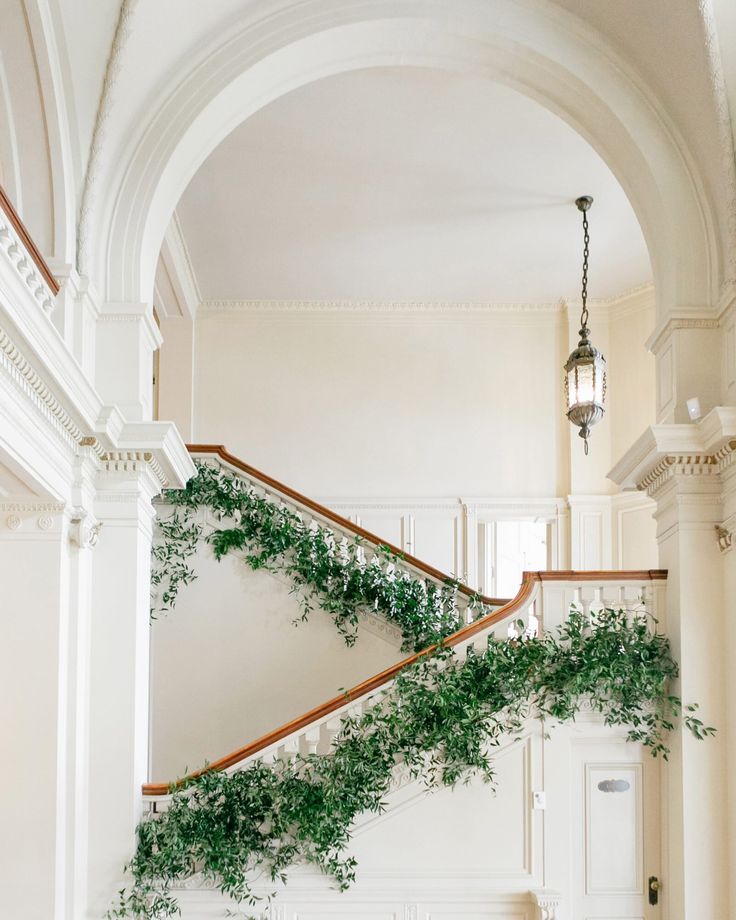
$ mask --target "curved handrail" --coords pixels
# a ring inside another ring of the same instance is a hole
[[[237,469],[313,512],[323,518],[339,525],[341,529],[349,531],[364,540],[377,546],[386,547],[403,562],[442,583],[452,582],[457,584],[458,591],[469,597],[477,598],[481,603],[496,607],[508,603],[509,599],[491,598],[480,594],[451,576],[431,566],[319,503],[311,499],[246,463],[228,452],[224,445],[192,444],[186,446],[192,455],[209,454],[216,456],[224,462]]]
[[[390,682],[400,671],[436,650],[440,644],[435,644],[413,654],[337,696],[261,737],[173,783],[147,783],[142,786],[143,796],[162,796],[207,773],[226,770],[263,751],[284,738],[312,723],[322,719],[349,703],[354,702]],[[574,572],[569,570],[562,571],[524,572],[520,589],[515,598],[491,613],[463,627],[442,641],[441,647],[453,647],[481,632],[491,628],[520,609],[529,601],[536,586],[545,581],[666,580],[667,570],[605,571]]]
[[[60,287],[58,282],[32,238],[2,186],[0,186],[0,209],[6,214],[11,225],[20,238],[33,261],[51,290],[54,296],[58,294]]]

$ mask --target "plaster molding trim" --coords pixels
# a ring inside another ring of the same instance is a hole
[[[131,31],[133,17],[139,0],[122,0],[104,76],[90,147],[82,194],[79,219],[79,230],[77,246],[77,263],[80,274],[88,275],[92,218],[94,214],[97,192],[96,186],[100,171],[101,158],[105,143],[106,127],[114,102],[115,89],[122,67],[123,53]]]
[[[45,280],[37,270],[34,262],[21,239],[2,209],[0,209],[0,249],[16,274],[46,315],[50,316],[53,311],[55,302],[53,293]]]
[[[715,104],[721,152],[723,175],[726,193],[727,251],[724,273],[730,281],[736,280],[736,155],[727,87],[712,0],[698,0],[698,10],[702,24],[709,67],[709,76]]]
[[[537,920],[561,920],[561,916],[559,913],[562,897],[560,893],[555,891],[542,889],[529,892],[533,902],[537,908]]]
[[[645,491],[652,497],[668,482],[677,477],[717,477],[736,463],[736,438],[726,442],[712,454],[706,453],[669,454],[660,459],[637,483],[637,488],[641,491]]]
[[[641,491],[645,491],[652,497],[668,482],[676,477],[705,477],[718,475],[719,469],[719,464],[714,455],[702,454],[686,454],[682,455],[668,455],[662,458],[637,484],[637,488]]]
[[[83,438],[83,433],[54,396],[49,388],[15,345],[6,332],[0,327],[0,362],[19,390],[23,393],[70,446],[76,447]]]
[[[701,310],[683,310],[673,311],[655,330],[644,345],[648,350],[656,355],[661,349],[664,344],[671,336],[673,332],[681,330],[708,330],[720,328],[720,321],[717,312],[709,308]]]
[[[442,301],[414,301],[346,300],[205,300],[200,303],[200,311],[205,314],[232,313],[260,316],[291,314],[406,315],[454,316],[459,315],[503,315],[558,316],[564,312],[565,302],[561,300],[555,303],[509,303]]]
[[[613,297],[589,299],[588,304],[593,315],[608,321],[623,318],[655,307],[655,289],[652,281],[648,281],[625,290]],[[582,300],[578,298],[564,298],[564,304],[570,315],[570,320],[573,325],[579,325],[579,314],[582,309]]]
[[[129,450],[118,450],[103,453],[101,457],[101,469],[108,473],[139,473],[145,471],[150,471],[163,489],[168,486],[168,480],[159,461],[151,451]]]
[[[12,516],[16,516],[26,514],[41,515],[56,514],[61,513],[64,509],[64,504],[56,502],[51,502],[40,500],[36,502],[29,500],[21,501],[6,501],[0,502],[0,513],[6,513]]]
[[[71,511],[69,538],[71,544],[81,549],[93,548],[97,544],[102,525],[93,515],[83,508],[77,507]]]
[[[720,550],[724,554],[730,551],[736,544],[736,526],[727,527],[725,523],[722,525],[715,525],[715,529]]]
[[[98,321],[104,323],[115,323],[138,324],[147,338],[149,344],[154,351],[163,344],[163,336],[153,316],[153,311],[146,304],[134,304],[128,309],[120,309],[116,312],[112,310],[100,312]]]

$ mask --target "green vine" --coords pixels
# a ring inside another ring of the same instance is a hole
[[[607,725],[626,727],[629,740],[646,745],[654,756],[668,756],[667,736],[681,714],[684,726],[700,739],[714,732],[694,716],[695,706],[685,707],[667,688],[678,672],[666,638],[651,632],[646,616],[629,617],[624,611],[603,610],[589,619],[575,610],[555,635],[511,641],[489,638],[486,649],[463,658],[446,648],[402,670],[387,694],[361,716],[345,720],[330,754],[301,755],[269,765],[256,761],[234,774],[211,772],[174,791],[170,809],[139,824],[136,851],[131,863],[132,886],[122,892],[109,917],[159,920],[179,912],[172,885],[199,872],[242,908],[259,901],[251,878],[258,871],[274,882],[285,879],[288,867],[308,861],[333,878],[342,890],[355,879],[356,861],[346,853],[355,819],[364,812],[381,812],[398,765],[429,787],[452,786],[475,775],[493,783],[494,773],[490,753],[508,736],[520,735],[529,716],[551,721],[572,721],[584,705],[599,713]]]
[[[299,514],[259,494],[243,480],[220,469],[199,463],[197,472],[184,489],[165,492],[164,500],[174,506],[174,514],[159,524],[159,535],[154,545],[152,583],[157,594],[151,615],[173,608],[180,589],[197,576],[190,562],[202,540],[207,540],[218,560],[229,554],[238,552],[251,569],[264,569],[287,574],[300,601],[302,619],[306,619],[316,605],[328,612],[349,646],[355,642],[361,611],[374,611],[400,627],[406,649],[420,650],[459,629],[464,623],[458,607],[458,582],[435,585],[396,567],[399,558],[383,545],[368,565],[364,561],[364,545],[359,538],[337,542],[333,530],[304,522]],[[197,510],[207,508],[223,524],[205,535],[205,526],[197,522]],[[470,606],[476,617],[491,612],[476,596],[470,599]]]

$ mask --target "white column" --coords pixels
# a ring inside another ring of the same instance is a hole
[[[688,731],[676,731],[671,738],[672,755],[665,776],[663,796],[664,840],[663,900],[669,920],[734,916],[736,861],[736,781],[726,756],[736,733],[736,684],[729,673],[736,648],[736,635],[732,621],[735,581],[716,529],[733,507],[732,468],[736,454],[736,409],[721,406],[712,410],[698,425],[657,425],[645,433],[610,474],[613,480],[626,487],[636,484],[655,500],[660,565],[668,570],[666,621],[662,625],[671,641],[673,653],[680,665],[680,678],[675,689],[686,704],[700,703],[702,720],[718,729],[717,737],[698,742]]]
[[[720,356],[722,334],[717,317],[709,310],[693,311],[673,311],[648,340],[647,346],[656,358],[656,410],[658,423],[685,423],[689,418],[686,405],[688,399],[698,396],[704,415],[721,403],[722,390],[721,361],[716,356]]]
[[[144,421],[152,418],[153,363],[153,352],[160,347],[162,339],[154,320],[151,306],[144,304],[108,304],[100,314],[96,330],[96,357],[95,386],[106,404],[117,406],[127,421]]]
[[[66,870],[63,841],[68,803],[63,771],[66,758],[66,652],[69,632],[68,557],[66,550],[66,529],[61,505],[31,503],[0,506],[0,583],[2,590],[0,609],[0,736],[3,740],[3,794],[0,798],[0,899],[3,917],[43,920],[62,916]]]
[[[677,730],[671,738],[672,753],[665,774],[664,809],[666,829],[664,899],[670,920],[729,916],[727,886],[720,881],[729,877],[725,805],[728,793],[726,766],[727,718],[724,651],[725,632],[724,601],[721,558],[714,528],[720,517],[720,486],[716,477],[676,473],[656,494],[660,565],[668,570],[666,629],[680,667],[679,692],[685,704],[699,702],[703,719],[719,729],[717,737],[700,742],[687,731]]]
[[[153,510],[151,501],[163,486],[147,452],[126,451],[106,455],[98,479],[95,515],[103,524],[93,558],[89,740],[89,917],[100,917],[109,906],[111,895],[122,886],[122,867],[132,854],[135,843],[135,828],[141,813],[141,785],[147,777],[148,750],[149,629],[149,584]]]
[[[732,614],[736,609],[736,449],[723,459],[722,477],[724,481],[723,496],[723,519],[717,532],[719,547],[722,554],[724,598],[723,615],[725,632],[726,694],[728,705],[727,746],[728,755],[727,762],[731,777],[733,777],[736,763],[736,669],[732,664],[736,659],[736,620]],[[731,911],[736,910],[736,782],[732,782],[728,794],[729,867],[728,872]]]

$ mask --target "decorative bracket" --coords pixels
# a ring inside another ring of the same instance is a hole
[[[70,529],[69,538],[71,543],[81,549],[93,548],[97,543],[102,526],[102,522],[98,521],[88,512],[81,508],[75,508],[72,516],[70,520]]]
[[[720,550],[724,553],[729,551],[733,547],[735,534],[733,530],[729,529],[726,525],[715,525],[718,542]]]
[[[555,891],[542,889],[531,891],[530,895],[537,907],[537,920],[563,920],[559,911],[562,898],[560,893]]]

